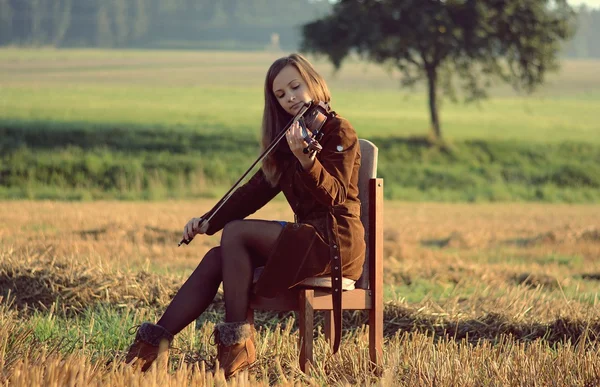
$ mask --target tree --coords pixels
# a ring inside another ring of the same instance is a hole
[[[129,42],[131,29],[130,20],[129,18],[130,2],[125,0],[113,0],[112,5],[110,8],[112,12],[109,15],[109,19],[111,20],[114,27],[114,39],[115,45],[120,47],[124,46]]]
[[[13,38],[13,31],[12,33],[13,25],[13,11],[9,0],[0,0],[0,44],[6,44],[10,43]]]
[[[134,39],[140,39],[148,32],[150,24],[150,19],[146,0],[135,0],[133,6],[134,4],[134,12],[132,24],[132,34]]]
[[[46,36],[44,29],[44,16],[47,11],[47,5],[45,1],[39,0],[31,0],[29,1],[31,12],[30,16],[31,24],[31,31],[30,35],[32,44],[40,46],[44,44]]]
[[[530,92],[543,83],[546,72],[557,68],[557,55],[560,49],[560,41],[569,38],[572,33],[571,23],[574,13],[565,0],[341,0],[335,4],[331,14],[303,26],[302,51],[326,55],[337,69],[352,51],[373,62],[391,65],[402,71],[402,84],[411,85],[423,80],[427,82],[428,98],[431,124],[434,136],[438,139],[442,137],[438,109],[439,98],[443,95],[456,100],[456,81],[461,81],[466,100],[470,101],[486,97],[486,91],[495,77],[512,84],[515,89]]]
[[[108,6],[106,3],[99,6],[96,17],[97,17],[96,24],[96,42],[97,46],[102,47],[112,47],[114,44],[114,36],[112,31],[111,22],[108,11]]]
[[[53,5],[52,22],[54,30],[54,35],[52,39],[53,46],[60,46],[70,26],[71,22],[71,14],[72,0],[56,0]]]

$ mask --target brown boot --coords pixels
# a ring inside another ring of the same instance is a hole
[[[125,360],[127,364],[131,363],[134,359],[139,359],[135,362],[141,362],[142,366],[142,371],[146,372],[157,358],[161,354],[168,351],[170,344],[173,339],[173,335],[161,326],[145,322],[139,326],[134,342],[129,348]]]
[[[242,322],[216,324],[214,333],[217,346],[218,358],[221,370],[222,368],[226,378],[233,376],[237,372],[249,367],[256,361],[256,354],[254,332],[254,326],[244,321]]]

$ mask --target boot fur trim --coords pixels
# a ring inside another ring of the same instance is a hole
[[[218,331],[219,341],[222,345],[229,346],[236,344],[244,343],[247,339],[251,338],[252,334],[252,325],[244,321],[243,322],[223,323],[217,324],[215,328]]]
[[[170,343],[173,339],[174,336],[164,328],[158,325],[146,322],[141,324],[136,335],[136,339],[141,340],[153,346],[159,347],[161,340],[166,340]]]

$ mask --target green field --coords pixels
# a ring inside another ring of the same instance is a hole
[[[264,74],[272,61],[285,53],[261,52],[125,51],[0,49],[0,148],[3,154],[0,172],[0,198],[94,199],[99,198],[152,198],[215,196],[239,176],[257,155],[257,141],[262,111]],[[382,149],[380,174],[387,180],[388,197],[407,200],[484,201],[530,200],[584,202],[600,200],[600,124],[596,118],[600,109],[600,61],[564,61],[561,72],[549,76],[547,85],[532,96],[518,96],[506,85],[497,85],[490,92],[492,98],[477,105],[444,103],[440,114],[447,146],[437,147],[420,140],[428,135],[429,122],[424,91],[401,89],[399,75],[372,64],[351,60],[337,74],[325,60],[311,58],[331,87],[334,109],[351,121],[361,137],[372,139]]]

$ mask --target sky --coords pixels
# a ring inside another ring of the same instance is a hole
[[[578,6],[582,4],[584,4],[591,8],[600,8],[600,0],[570,0],[568,1],[571,6]]]

